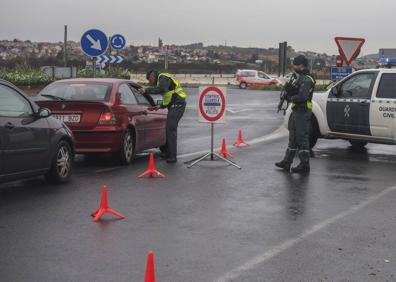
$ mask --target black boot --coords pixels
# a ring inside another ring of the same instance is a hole
[[[291,172],[294,173],[308,173],[310,171],[310,167],[309,163],[305,163],[301,162],[300,164],[295,167],[291,168]]]
[[[299,155],[300,160],[300,164],[295,167],[294,166],[291,170],[292,173],[308,173],[310,170],[310,166],[309,162],[310,158],[310,151],[308,150],[300,150],[298,155]]]
[[[167,153],[161,153],[160,156],[162,159],[166,159],[169,158],[169,154]]]
[[[276,163],[275,164],[276,167],[281,168],[288,172],[290,172],[291,163],[284,160]]]
[[[166,161],[168,163],[177,163],[177,158],[167,158]]]
[[[295,149],[288,148],[286,151],[284,159],[280,162],[275,163],[275,166],[283,169],[288,172],[290,172],[290,170],[291,164],[292,164],[297,150]]]

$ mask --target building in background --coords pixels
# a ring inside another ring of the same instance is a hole
[[[382,48],[384,49],[379,49],[379,58],[396,58],[396,48]]]

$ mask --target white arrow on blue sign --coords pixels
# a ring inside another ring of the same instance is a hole
[[[97,57],[97,63],[101,64],[110,63],[120,63],[124,61],[124,58],[121,56],[120,56],[102,55]]]
[[[93,57],[97,57],[105,53],[108,47],[108,39],[105,33],[97,29],[93,29],[86,31],[82,36],[80,42],[83,52],[89,56]]]

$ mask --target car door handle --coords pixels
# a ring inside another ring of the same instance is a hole
[[[5,128],[12,130],[11,129],[15,128],[15,126],[10,122],[9,122],[5,124]]]
[[[148,112],[147,111],[143,111],[142,114],[144,115],[148,115]]]
[[[370,104],[366,101],[361,101],[360,104],[362,106],[367,106]]]

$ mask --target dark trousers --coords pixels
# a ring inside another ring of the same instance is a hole
[[[312,112],[311,110],[303,111],[298,111],[294,110],[291,115],[288,123],[289,135],[289,143],[286,152],[284,160],[289,163],[292,163],[295,156],[297,152],[300,159],[302,163],[309,163],[310,152],[309,135]]]
[[[169,158],[176,158],[177,156],[177,131],[179,122],[183,115],[184,114],[186,105],[184,104],[180,104],[182,105],[173,105],[168,108],[167,120],[166,129],[166,137],[167,141],[168,153]]]

